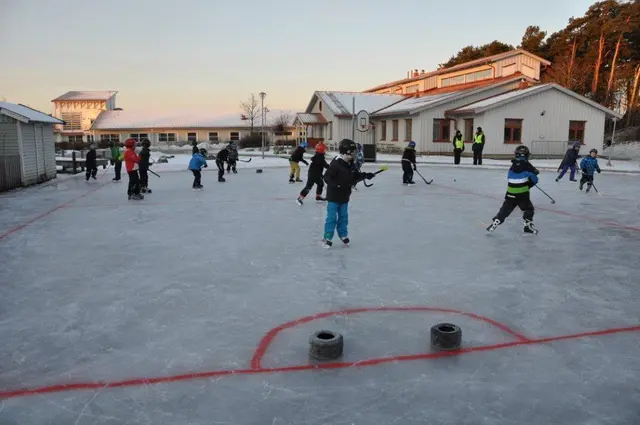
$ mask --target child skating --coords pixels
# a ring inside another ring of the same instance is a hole
[[[330,248],[336,229],[339,237],[346,246],[350,241],[348,237],[348,205],[350,198],[352,187],[359,181],[366,179],[372,179],[376,174],[356,171],[352,167],[352,163],[357,150],[356,143],[349,139],[343,139],[339,144],[339,156],[333,159],[329,167],[324,176],[324,180],[327,184],[327,213],[322,243],[324,248]]]
[[[538,183],[538,171],[528,160],[530,153],[528,147],[522,145],[515,148],[515,159],[512,160],[512,165],[508,172],[508,186],[504,201],[498,213],[493,219],[492,224],[487,228],[487,232],[493,232],[513,211],[518,206],[523,213],[524,225],[523,229],[525,233],[537,234],[538,232],[533,223],[534,207],[530,199],[530,188],[534,186]]]
[[[323,144],[318,144],[315,149],[316,154],[312,157],[308,172],[307,183],[300,193],[296,201],[298,205],[302,206],[304,198],[308,195],[314,184],[316,185],[316,201],[323,201],[325,200],[322,195],[324,185],[323,176],[324,169],[330,168],[326,161],[325,156],[326,146]]]
[[[97,170],[98,172],[97,165],[97,156],[96,147],[94,144],[90,144],[90,149],[86,155],[85,161],[86,173],[86,181],[88,182],[90,177],[96,180]]]
[[[289,159],[290,164],[289,183],[300,182],[304,181],[300,179],[300,169],[299,162],[303,162],[306,166],[308,163],[303,157],[304,154],[308,145],[307,141],[303,141],[294,151]],[[293,180],[295,175],[295,181]]]
[[[416,170],[416,156],[415,147],[416,145],[414,141],[410,141],[408,145],[405,149],[401,160],[403,172],[403,185],[415,185],[413,178],[414,170]]]
[[[225,163],[228,159],[230,150],[226,147],[217,152],[216,159],[215,161],[218,168],[218,182],[226,182],[226,179],[222,176],[224,176],[224,167]]]
[[[142,148],[139,154],[140,158],[139,167],[141,193],[152,193],[151,189],[148,188],[148,170],[150,166],[150,149],[151,143],[147,138],[142,141]]]
[[[125,167],[129,177],[128,192],[128,200],[139,200],[144,199],[144,196],[140,194],[140,181],[138,171],[139,167],[140,157],[135,150],[136,140],[131,138],[130,138],[125,141],[125,150],[124,157]]]
[[[237,173],[237,161],[239,156],[237,146],[234,142],[229,142],[227,148],[229,152],[227,160],[227,173],[233,172],[234,174]]]
[[[601,174],[601,170],[598,163],[597,158],[598,152],[596,149],[592,149],[587,157],[583,158],[580,164],[580,168],[582,172],[582,176],[580,180],[579,186],[579,190],[583,189],[585,182],[587,185],[586,193],[588,193],[593,185],[595,171]]]
[[[192,171],[194,178],[192,186],[192,190],[202,190],[203,188],[201,181],[201,170],[203,167],[206,168],[208,167],[205,156],[201,151],[205,151],[203,149],[198,152],[193,153],[192,157],[189,162],[188,169]]]
[[[558,182],[566,173],[570,168],[570,181],[577,181],[575,177],[577,161],[579,157],[579,153],[581,145],[581,142],[575,142],[572,146],[572,148],[568,149],[557,171],[561,171],[555,181]]]
[[[358,143],[356,144],[357,148],[357,153],[355,158],[354,161],[355,167],[359,172],[364,162],[363,148],[362,144]]]

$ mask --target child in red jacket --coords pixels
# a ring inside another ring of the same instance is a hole
[[[124,159],[126,170],[129,176],[128,195],[128,200],[139,200],[144,199],[144,196],[140,194],[140,180],[138,172],[139,167],[140,157],[135,151],[135,147],[136,143],[135,139],[130,138],[125,141],[125,148]]]

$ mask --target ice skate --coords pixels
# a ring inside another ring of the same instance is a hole
[[[218,179],[218,182],[226,182],[226,179],[223,177],[222,177]]]
[[[292,183],[295,183],[294,179],[292,178],[290,178],[289,181],[290,185]]]
[[[410,186],[417,184],[413,181],[410,181],[406,184],[409,186]]]
[[[523,229],[525,233],[534,234],[538,234],[538,230],[535,227],[532,221],[528,220],[525,220]]]
[[[574,182],[578,181],[578,180],[574,178],[575,179],[570,179],[570,181]]]
[[[591,184],[587,184],[587,187],[585,192],[588,193],[589,193],[590,190],[592,186]]]
[[[501,223],[501,221],[497,218],[493,220],[492,224],[487,227],[486,231],[489,233],[493,232]]]
[[[303,180],[301,179],[296,179],[295,182],[303,182]]]
[[[296,204],[300,206],[303,206],[303,198],[299,197],[296,200]]]
[[[340,238],[341,240],[344,244],[344,246],[348,247],[350,243],[350,239],[347,237],[343,238]]]
[[[584,184],[585,183],[581,181],[579,185],[579,190],[583,190]]]
[[[316,196],[315,201],[316,199],[316,203],[322,203],[326,201],[326,198],[324,198],[320,196]]]
[[[322,243],[323,248],[328,249],[332,246],[332,242],[326,239],[324,239],[323,238]]]

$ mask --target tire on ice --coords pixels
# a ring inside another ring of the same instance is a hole
[[[344,344],[342,335],[333,331],[325,330],[320,330],[311,335],[309,342],[309,355],[313,358],[319,360],[334,360],[340,358],[343,353],[343,348]]]
[[[462,332],[461,328],[454,324],[448,323],[440,323],[431,327],[431,346],[438,350],[455,350],[460,348],[462,340]]]

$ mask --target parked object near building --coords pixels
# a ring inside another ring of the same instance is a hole
[[[0,192],[21,186],[26,186],[43,182],[56,177],[56,166],[53,130],[54,125],[64,124],[62,121],[44,113],[20,104],[0,102]]]

